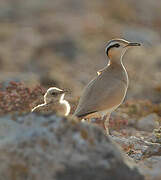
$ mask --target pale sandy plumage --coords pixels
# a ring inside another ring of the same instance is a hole
[[[103,118],[105,122],[104,124],[105,124],[106,131],[108,131],[108,122],[111,112],[115,110],[123,101],[125,97],[127,91],[128,85],[128,76],[125,68],[122,62],[122,58],[124,54],[128,47],[133,46],[138,46],[141,44],[137,43],[131,43],[125,40],[121,39],[117,39],[109,41],[106,47],[106,53],[109,59],[109,61],[108,65],[104,68],[97,72],[97,76],[91,81],[90,81],[84,89],[75,112],[74,115],[78,117],[84,118],[99,117],[99,116]]]
[[[60,114],[60,115],[64,115],[67,116],[70,112],[70,104],[64,99],[65,93],[65,91],[55,87],[52,87],[48,89],[44,96],[44,103],[37,106],[32,109],[31,111],[34,112],[46,114],[56,112]]]

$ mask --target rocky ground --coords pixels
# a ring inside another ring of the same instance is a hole
[[[92,121],[90,124],[86,122],[82,122],[70,116],[66,118],[61,117],[54,112],[48,115],[44,115],[31,113],[31,108],[35,105],[43,102],[44,89],[38,86],[33,89],[29,88],[23,83],[10,82],[8,86],[0,91],[0,97],[1,101],[0,106],[0,157],[4,163],[0,165],[0,176],[4,177],[4,180],[11,179],[52,179],[60,179],[64,180],[71,179],[71,175],[75,179],[85,178],[86,179],[129,179],[129,177],[135,179],[160,179],[161,175],[160,170],[161,144],[161,128],[160,124],[161,120],[160,115],[161,111],[160,104],[155,104],[149,101],[141,100],[129,100],[118,108],[112,115],[110,119],[110,136],[105,135],[104,129]]]
[[[2,160],[0,164],[0,173],[2,180],[13,179],[57,179],[61,180],[71,179],[71,174],[76,179],[113,179],[132,179],[143,179],[142,174],[146,180],[157,180],[161,179],[160,165],[161,151],[161,57],[161,20],[160,1],[143,0],[139,3],[132,0],[94,1],[61,0],[47,1],[35,0],[0,0],[0,7],[0,156]],[[142,47],[129,50],[123,59],[128,72],[130,81],[128,92],[124,102],[112,115],[110,121],[110,128],[111,136],[107,137],[103,134],[103,130],[93,124],[83,124],[60,117],[54,113],[50,116],[43,116],[30,114],[30,110],[36,105],[43,102],[43,95],[48,87],[54,86],[71,91],[64,97],[71,103],[71,115],[75,109],[83,88],[107,62],[104,50],[107,40],[118,37],[142,43]]]
[[[49,179],[58,180],[68,180],[73,179],[78,180],[82,179],[107,180],[115,179],[124,180],[132,179],[133,180],[140,180],[144,179],[139,170],[135,167],[134,163],[130,162],[127,158],[123,156],[118,148],[111,140],[111,139],[103,134],[100,128],[75,121],[52,115],[44,117],[33,114],[32,113],[21,116],[14,116],[14,121],[12,116],[5,116],[0,119],[0,158],[3,163],[0,163],[0,175],[3,180],[23,180],[27,179],[38,180]]]

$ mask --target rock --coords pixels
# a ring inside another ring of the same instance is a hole
[[[159,121],[158,123],[159,117],[158,118],[157,114],[154,113],[152,114],[151,114],[138,120],[137,127],[139,130],[147,131],[152,132],[153,130],[154,129],[159,127]]]
[[[142,151],[144,158],[147,157],[155,156],[159,156],[160,155],[161,157],[161,145],[158,143],[154,143],[146,142],[146,148]]]
[[[151,141],[155,143],[160,143],[161,145],[161,125],[158,129],[154,129],[153,133],[151,137]]]
[[[112,139],[122,147],[124,151],[126,151],[129,156],[135,160],[140,160],[144,159],[148,157],[161,155],[161,144],[157,143],[153,143],[145,140],[146,139],[136,137],[134,136],[129,137],[125,138],[123,137],[119,137],[113,136]]]
[[[108,137],[103,134],[100,128],[84,123],[79,123],[55,115],[41,116],[32,113],[21,116],[14,117],[14,122],[10,116],[5,116],[0,119],[0,128],[2,124],[3,126],[3,130],[0,135],[5,135],[2,141],[0,137],[0,158],[2,163],[0,165],[0,177],[6,180],[34,180],[70,180],[72,179],[77,180],[83,179],[94,180],[109,180],[113,179],[118,180],[140,180],[144,179],[135,166],[128,164],[122,156],[118,148]],[[9,132],[13,125],[15,130],[11,133]],[[6,119],[8,126],[3,125]],[[10,130],[8,127],[10,123]]]
[[[0,140],[1,144],[4,140],[4,142],[9,141],[11,141],[13,136],[21,136],[21,134],[23,134],[25,128],[24,126],[17,123],[12,120],[11,120],[10,116],[6,116],[4,117],[0,117]]]
[[[161,178],[161,156],[153,156],[151,157],[146,159],[138,163],[139,168],[142,173],[144,174],[146,179],[151,180],[160,180]]]

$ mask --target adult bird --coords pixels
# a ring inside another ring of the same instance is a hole
[[[75,111],[74,115],[78,117],[78,118],[87,119],[94,117],[100,117],[103,121],[104,127],[108,135],[109,133],[108,128],[110,115],[123,101],[125,97],[127,91],[128,85],[128,75],[122,61],[124,55],[126,51],[129,47],[138,46],[140,46],[140,43],[128,42],[127,40],[121,39],[113,39],[108,42],[105,51],[109,62],[107,66],[97,72],[97,76],[87,84],[83,91],[82,96],[81,96],[77,107]]]
[[[68,116],[70,112],[70,104],[64,99],[65,93],[66,91],[67,93],[67,91],[60,89],[56,87],[50,87],[47,91],[44,96],[44,103],[39,105],[35,107],[30,111],[35,112],[37,112],[45,114],[51,113],[56,111],[57,112],[61,115],[63,115]]]

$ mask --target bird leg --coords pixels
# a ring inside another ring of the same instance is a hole
[[[103,120],[104,124],[105,134],[108,135],[109,135],[109,127],[108,129],[109,125],[109,122],[110,114],[108,114],[104,116],[102,120]]]

